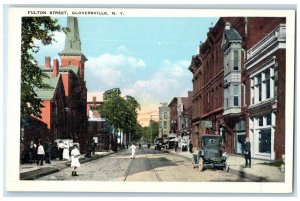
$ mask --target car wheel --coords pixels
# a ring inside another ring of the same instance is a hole
[[[203,171],[204,169],[204,162],[203,158],[200,158],[199,161],[199,171]]]
[[[227,163],[225,161],[225,164],[223,168],[224,171],[227,172],[229,171],[229,167]]]

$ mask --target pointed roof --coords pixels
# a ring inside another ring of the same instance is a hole
[[[226,30],[225,28],[224,33],[226,40],[242,40],[242,38],[238,32],[238,31],[232,28],[228,29],[230,30]]]
[[[46,84],[50,85],[50,88],[35,88],[34,90],[37,95],[38,98],[42,100],[52,100],[56,90],[60,77],[61,76],[52,77],[52,72],[44,72],[46,71],[42,72],[47,75],[47,77],[43,77],[43,83]]]
[[[69,30],[66,34],[65,42],[65,46],[62,52],[58,54],[61,56],[72,55],[78,56],[82,56],[87,60],[83,53],[81,51],[81,44],[79,30],[78,21],[77,17],[68,17],[67,20],[67,27]]]

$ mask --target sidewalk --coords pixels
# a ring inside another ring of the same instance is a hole
[[[229,164],[229,172],[233,174],[239,175],[242,178],[246,178],[252,180],[250,181],[255,181],[266,182],[264,181],[273,182],[284,182],[285,180],[285,174],[281,172],[280,171],[278,167],[270,166],[271,165],[266,165],[263,163],[270,163],[270,161],[263,160],[259,159],[253,159],[253,157],[251,161],[252,163],[251,168],[243,168],[245,164],[245,160],[243,156],[237,155],[229,155],[227,161],[228,166]],[[176,152],[173,150],[166,150],[166,153],[167,152],[181,156],[192,161],[192,154],[187,151],[185,152],[181,152],[181,150],[180,150]],[[191,167],[192,169],[192,164]]]
[[[44,166],[36,165],[36,163],[30,164],[24,164],[20,165],[20,180],[32,180],[37,178],[43,176],[56,172],[57,172],[65,168],[70,167],[71,163],[71,161],[70,161],[51,160],[51,164],[44,163]],[[110,152],[96,152],[94,153],[96,154],[89,158],[90,157],[85,157],[82,155],[79,160],[81,164],[82,163],[88,162],[105,156],[115,153],[112,151],[108,151]]]

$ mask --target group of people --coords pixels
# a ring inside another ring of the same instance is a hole
[[[63,142],[64,141],[60,141],[55,145],[49,142],[47,142],[43,144],[41,140],[38,140],[38,142],[36,145],[33,141],[31,142],[30,143],[28,152],[29,158],[29,162],[31,163],[35,163],[42,166],[44,165],[44,161],[49,164],[51,164],[51,159],[55,160],[58,156],[59,160],[70,160],[71,157],[72,176],[78,176],[77,172],[77,168],[81,166],[80,165],[79,159],[80,153],[77,145],[74,145],[72,150],[70,153],[68,144]],[[20,161],[22,165],[24,163],[25,151],[23,142],[21,139],[20,148]]]

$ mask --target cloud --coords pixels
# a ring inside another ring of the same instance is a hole
[[[44,63],[44,58],[45,56],[49,56],[53,57],[51,58],[52,60],[56,58],[59,59],[60,59],[59,55],[57,54],[60,52],[64,49],[65,39],[65,33],[63,32],[53,32],[55,40],[55,41],[52,42],[52,44],[45,46],[41,43],[41,41],[36,40],[34,41],[36,45],[40,47],[39,51],[37,54],[37,58],[39,65],[43,65]]]
[[[187,97],[188,91],[192,89],[192,75],[187,69],[190,62],[188,61],[179,61],[173,62],[165,60],[162,65],[149,79],[145,80],[138,80],[128,87],[123,89],[122,92],[126,95],[131,95],[135,97],[141,105],[142,109],[139,114],[139,122],[143,125],[148,125],[149,121],[151,115],[158,114],[158,108],[161,102],[165,102],[169,103],[174,97]]]
[[[89,60],[85,63],[86,76],[87,84],[89,89],[96,90],[95,86],[96,87],[100,86],[101,90],[106,90],[113,87],[118,87],[125,86],[132,83],[134,78],[139,76],[137,76],[138,70],[145,68],[146,65],[144,61],[141,59],[129,56],[122,54],[116,54],[106,53],[96,57],[89,57]]]

